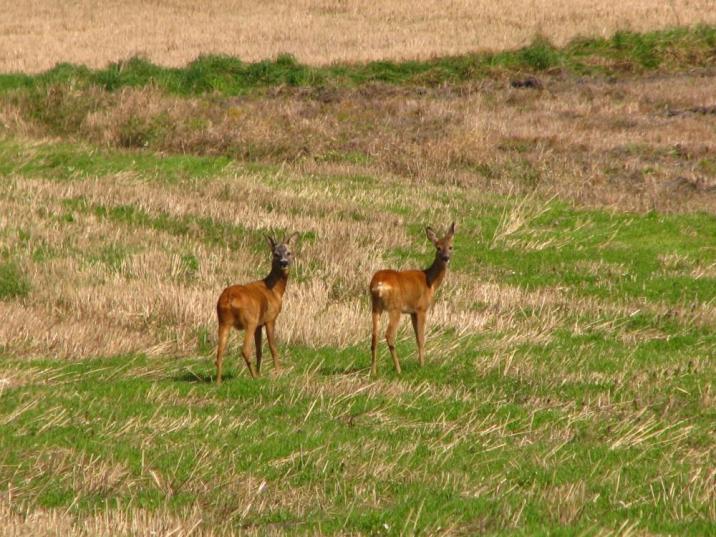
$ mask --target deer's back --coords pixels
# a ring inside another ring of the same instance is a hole
[[[370,290],[373,308],[381,311],[398,309],[405,313],[412,313],[419,310],[425,310],[429,307],[432,296],[432,289],[428,288],[425,272],[421,270],[407,270],[403,271],[387,270],[381,270],[374,274],[370,284]]]
[[[236,328],[244,328],[249,324],[262,325],[276,318],[281,309],[281,301],[272,290],[268,289],[265,282],[262,280],[243,285],[233,285],[225,288],[221,294],[217,303],[217,313],[220,324],[233,324]]]

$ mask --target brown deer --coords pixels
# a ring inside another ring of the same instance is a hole
[[[407,270],[403,271],[381,270],[374,274],[370,283],[370,291],[372,302],[371,374],[375,375],[377,371],[376,355],[378,330],[382,311],[388,311],[388,327],[386,331],[386,339],[397,374],[402,373],[395,347],[395,340],[401,314],[410,313],[417,342],[420,367],[424,365],[425,322],[427,311],[432,303],[433,295],[444,279],[453,249],[453,240],[455,229],[454,221],[445,236],[440,240],[430,226],[426,228],[427,237],[436,247],[436,256],[431,266],[424,270]]]
[[[225,288],[219,297],[217,305],[218,325],[218,345],[216,361],[217,373],[217,383],[220,384],[222,379],[222,361],[229,333],[232,327],[245,330],[242,352],[243,358],[252,377],[256,378],[260,372],[262,353],[262,327],[266,328],[266,335],[272,356],[275,369],[279,371],[280,367],[274,339],[275,321],[282,308],[282,299],[286,288],[288,273],[293,257],[290,246],[299,233],[294,233],[288,239],[278,242],[270,236],[265,236],[272,251],[272,270],[266,278],[244,285],[235,285]],[[251,362],[249,353],[252,339],[255,343],[256,355],[256,369]]]

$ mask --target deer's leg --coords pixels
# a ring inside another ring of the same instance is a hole
[[[257,327],[254,333],[254,339],[256,351],[256,370],[257,374],[260,374],[260,370],[262,357],[262,326],[257,326]]]
[[[381,312],[375,309],[372,312],[372,326],[371,349],[371,375],[377,375],[377,362],[376,358],[377,348],[377,339],[378,335]]]
[[[272,357],[275,371],[281,370],[278,354],[276,349],[274,336],[275,334],[275,321],[271,321],[266,323],[266,333],[268,342]]]
[[[225,350],[231,325],[225,325],[220,323],[218,329],[218,343],[216,360],[215,364],[217,369],[217,384],[221,384],[222,380],[222,373],[223,357]]]
[[[400,375],[401,369],[398,357],[395,348],[395,344],[396,336],[401,314],[400,310],[391,310],[389,313],[388,327],[386,333],[386,339],[394,364],[396,372]]]
[[[411,314],[411,319],[415,334],[418,347],[418,351],[419,363],[421,367],[424,365],[424,354],[425,332],[425,328],[426,312],[421,311]]]
[[[252,378],[256,378],[257,374],[250,359],[250,352],[252,340],[257,329],[257,325],[248,325],[245,330],[243,346],[242,347],[242,355]]]

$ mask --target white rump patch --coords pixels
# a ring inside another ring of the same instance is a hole
[[[385,293],[391,289],[391,286],[383,282],[378,282],[372,289],[371,287],[371,291],[376,294],[380,297],[382,298]]]

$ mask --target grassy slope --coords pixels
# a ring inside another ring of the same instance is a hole
[[[713,318],[716,219],[706,214],[632,214],[571,208],[557,201],[519,200],[466,191],[461,195],[430,198],[430,209],[395,206],[390,200],[415,195],[411,184],[357,179],[360,189],[382,193],[371,209],[374,217],[404,213],[412,223],[460,209],[453,277],[474,278],[512,288],[565,294],[565,303],[511,307],[514,331],[494,329],[463,334],[448,330],[429,335],[428,367],[417,369],[413,342],[406,331],[399,347],[406,373],[397,379],[384,355],[378,380],[367,377],[367,345],[319,348],[296,345],[281,348],[289,372],[253,383],[240,367],[220,389],[212,385],[211,342],[199,339],[195,353],[181,359],[142,356],[88,357],[78,362],[16,358],[10,348],[0,362],[0,477],[16,510],[56,509],[80,521],[99,511],[133,516],[144,509],[188,519],[195,508],[201,510],[198,532],[344,532],[397,535],[407,533],[583,534],[603,530],[702,535],[716,531],[714,484],[714,354],[716,346]],[[3,180],[25,183],[47,179],[71,185],[125,171],[139,184],[173,184],[188,190],[230,177],[239,184],[256,181],[256,175],[223,159],[103,151],[69,144],[35,144],[9,139],[0,144]],[[60,222],[68,239],[82,232],[83,218],[109,219],[125,235],[145,229],[221,250],[246,231],[219,220],[184,221],[185,216],[154,213],[137,206],[106,207],[70,194],[59,202],[65,214],[38,212],[38,222]],[[32,242],[23,250],[2,249],[5,285],[4,301],[22,300],[35,291],[15,266],[38,267],[56,257],[90,258],[100,253],[73,251]],[[306,176],[293,183],[271,168],[261,185],[278,193],[293,188],[301,191],[342,178]],[[425,257],[401,248],[386,254],[391,263],[424,263]],[[471,306],[488,317],[495,303],[475,303]],[[408,228],[415,244],[422,238],[419,226]],[[105,252],[98,262],[112,265],[117,259]],[[6,237],[18,230],[5,226]]]
[[[581,75],[610,74],[655,70],[682,70],[685,66],[706,67],[713,64],[713,50],[716,45],[716,27],[702,25],[691,28],[677,28],[646,33],[618,32],[610,39],[577,39],[564,48],[556,48],[543,38],[536,39],[530,46],[514,51],[437,58],[433,60],[400,62],[380,61],[363,64],[338,64],[327,67],[313,67],[297,63],[291,55],[281,55],[274,61],[247,63],[229,56],[203,56],[183,68],[163,68],[140,58],[135,58],[95,70],[69,64],[61,64],[40,75],[0,74],[0,91],[24,88],[42,89],[54,85],[68,85],[72,87],[94,85],[110,91],[152,84],[168,92],[183,95],[193,95],[215,92],[225,95],[236,95],[277,86],[315,86],[358,85],[373,82],[430,86],[468,81],[504,72],[513,73],[555,70]]]

